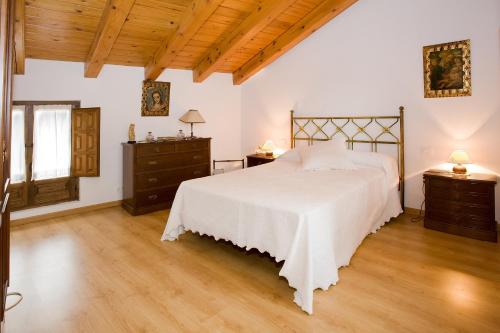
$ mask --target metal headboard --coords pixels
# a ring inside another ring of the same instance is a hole
[[[377,152],[379,145],[397,145],[398,166],[399,176],[399,188],[401,196],[402,207],[404,207],[404,183],[405,175],[404,152],[404,108],[402,105],[399,109],[399,116],[362,116],[356,117],[352,116],[328,117],[295,117],[293,109],[291,112],[291,148],[295,147],[297,141],[307,141],[307,145],[312,145],[314,141],[327,141],[339,134],[345,137],[349,149],[354,150],[354,143],[369,144],[372,152]],[[346,129],[349,125],[354,129],[354,133],[348,133]],[[368,129],[375,131],[376,135],[369,133]],[[334,132],[329,134],[326,125]],[[399,123],[399,133],[394,132]],[[360,136],[364,136],[367,139],[361,139]],[[366,122],[361,125],[360,122]],[[382,123],[389,122],[389,124]]]

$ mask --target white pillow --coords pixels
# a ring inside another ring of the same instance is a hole
[[[338,139],[335,139],[315,144],[314,145],[299,151],[302,158],[302,166],[303,170],[353,170],[357,169],[356,165],[352,162],[347,153],[346,141]]]
[[[372,167],[381,169],[385,172],[389,181],[392,186],[395,184],[399,184],[399,176],[398,163],[395,158],[385,154],[381,153],[374,152],[370,152],[348,151],[349,158],[355,165]]]
[[[287,161],[301,163],[302,161],[301,155],[300,152],[300,148],[295,148],[290,150],[289,150],[284,153],[277,158],[277,160]]]

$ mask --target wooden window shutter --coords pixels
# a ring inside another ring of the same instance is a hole
[[[75,177],[98,177],[100,174],[100,108],[74,108],[72,111],[72,150],[71,175]]]

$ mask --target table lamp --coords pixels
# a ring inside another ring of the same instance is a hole
[[[194,138],[193,131],[193,124],[196,123],[205,123],[204,119],[201,115],[198,110],[190,110],[184,114],[179,120],[185,123],[190,123],[191,125],[191,138]]]
[[[467,153],[463,150],[456,150],[454,151],[453,151],[449,158],[449,162],[455,164],[453,168],[453,173],[462,175],[467,173],[466,167],[462,165],[465,164],[470,164],[471,162],[469,157]]]
[[[266,142],[260,148],[261,151],[267,156],[273,156],[274,152],[274,150],[277,148],[272,140],[266,140]]]

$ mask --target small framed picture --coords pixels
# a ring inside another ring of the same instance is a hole
[[[423,49],[424,73],[424,98],[448,97],[471,96],[471,65],[470,40],[464,40],[455,42],[426,46]]]
[[[170,89],[170,82],[162,82],[147,80],[143,81],[142,101],[142,105],[141,110],[142,116],[169,116]]]

